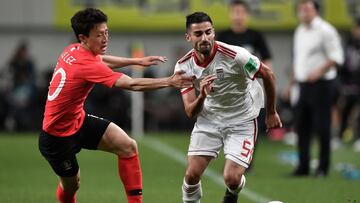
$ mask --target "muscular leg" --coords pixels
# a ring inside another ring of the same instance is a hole
[[[104,151],[110,152],[116,154],[118,157],[118,170],[121,180],[124,185],[128,199],[128,203],[142,203],[142,175],[138,153],[136,141],[131,138],[119,127],[113,123],[110,123],[98,145],[98,149]]]
[[[75,192],[79,189],[80,185],[80,169],[77,174],[75,176],[71,177],[60,177],[60,181],[56,192],[57,200],[58,198],[59,203],[75,203],[76,201]]]
[[[138,153],[136,141],[128,136],[120,127],[113,123],[110,123],[99,143],[98,148],[100,150],[113,153],[117,155],[122,158],[130,157]]]
[[[224,179],[225,183],[230,190],[235,190],[239,188],[241,182],[242,176],[245,172],[246,168],[245,167],[238,164],[231,160],[227,159],[225,163],[224,172]]]
[[[224,170],[224,180],[227,187],[227,189],[224,198],[223,203],[237,203],[238,195],[238,194],[245,185],[245,176],[243,175],[245,171],[245,167],[238,164],[231,160],[227,159],[226,160]]]
[[[213,157],[207,156],[188,156],[188,165],[186,171],[182,188],[183,194],[183,202],[186,203],[199,203],[202,195],[201,184],[200,180],[203,173],[206,168]]]

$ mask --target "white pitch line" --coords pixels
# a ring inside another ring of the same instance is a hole
[[[148,147],[164,155],[169,157],[185,166],[187,165],[186,155],[172,147],[162,142],[155,138],[151,138],[147,137],[143,139],[142,138],[141,142]],[[261,195],[255,192],[245,188],[241,191],[241,195],[245,196],[248,199],[258,203],[266,203],[271,201],[270,198]],[[214,171],[209,168],[207,168],[204,174],[206,176],[216,183],[221,186],[225,186],[224,182],[223,181],[223,177]]]

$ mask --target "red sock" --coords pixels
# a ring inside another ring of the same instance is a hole
[[[58,198],[59,203],[76,203],[76,197],[75,193],[71,195],[71,194],[66,193],[60,185],[60,184],[59,182],[56,193],[57,200]]]
[[[119,175],[125,188],[128,201],[128,203],[142,203],[142,174],[138,154],[135,154],[135,155],[125,158],[118,157],[118,169]]]

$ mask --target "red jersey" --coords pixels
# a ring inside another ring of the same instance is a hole
[[[84,48],[78,43],[67,46],[58,59],[49,87],[45,109],[42,129],[49,134],[61,137],[69,136],[76,133],[82,125],[85,117],[85,112],[83,108],[85,100],[96,83],[102,84],[108,87],[112,87],[115,83],[117,79],[121,77],[122,73],[112,71],[107,65],[102,62],[99,55],[95,56],[89,51]]]

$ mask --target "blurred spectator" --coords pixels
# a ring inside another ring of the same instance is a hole
[[[268,67],[272,68],[271,61],[271,53],[267,43],[262,33],[256,30],[248,28],[248,22],[250,15],[251,11],[249,5],[246,1],[240,0],[232,0],[229,7],[230,29],[223,31],[218,34],[218,40],[232,45],[240,46],[248,50],[252,54],[256,56],[265,63]],[[265,114],[264,109],[262,109],[258,118],[259,128],[259,133],[265,133],[266,129],[265,122]]]
[[[271,54],[266,41],[262,33],[256,30],[248,28],[248,22],[250,10],[248,3],[246,1],[238,0],[234,0],[230,2],[229,12],[229,16],[231,25],[230,29],[223,31],[218,34],[218,40],[229,44],[243,47],[247,49],[250,53],[255,55],[259,57],[267,66],[271,67]]]
[[[301,0],[297,6],[298,16],[300,23],[295,31],[294,38],[294,61],[293,66],[294,70],[293,74],[292,83],[297,82],[300,88],[299,97],[296,106],[296,130],[298,137],[299,164],[293,174],[295,176],[305,176],[309,175],[310,165],[310,151],[312,134],[316,133],[319,137],[320,150],[319,155],[319,164],[315,172],[315,176],[323,177],[327,175],[330,167],[330,149],[331,107],[333,103],[334,80],[337,74],[336,69],[336,65],[342,65],[343,61],[343,52],[339,35],[334,27],[322,19],[319,15],[319,6],[316,1],[308,0]]]
[[[355,118],[357,123],[355,123],[356,129],[354,127],[354,133],[357,140],[355,143],[354,148],[356,151],[360,151],[360,118],[358,108],[359,110],[360,94],[360,17],[355,20],[355,24],[352,30],[351,35],[347,40],[345,46],[345,63],[343,67],[339,69],[340,89],[341,116],[341,121],[339,135],[340,140],[343,140],[344,133],[348,127],[349,123],[349,119],[353,116],[358,117]]]
[[[8,121],[10,130],[29,130],[34,122],[30,121],[33,120],[32,111],[32,105],[35,100],[33,99],[36,93],[36,80],[35,82],[36,71],[33,60],[31,58],[29,53],[28,44],[26,41],[21,41],[15,51],[12,57],[9,62],[9,70],[11,77],[11,88],[10,95],[8,103],[10,108],[8,117]]]

